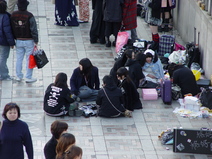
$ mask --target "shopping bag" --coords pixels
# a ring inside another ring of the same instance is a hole
[[[127,44],[129,36],[129,33],[124,31],[120,32],[118,32],[116,43],[116,53],[118,53],[125,44]]]
[[[34,56],[31,54],[29,57],[29,63],[28,68],[32,69],[36,67],[36,62]]]
[[[34,53],[33,52],[34,56],[36,63],[38,69],[43,68],[49,61],[43,49],[37,49]]]

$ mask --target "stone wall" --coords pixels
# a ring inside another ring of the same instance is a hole
[[[198,5],[197,0],[177,0],[177,4],[175,9],[173,10],[173,14],[174,26],[178,31],[180,35],[184,42],[188,42],[195,41],[199,46],[201,53],[201,63],[203,70],[204,68],[206,78],[210,78],[212,74],[212,22],[212,17],[208,15],[207,11],[203,11]]]

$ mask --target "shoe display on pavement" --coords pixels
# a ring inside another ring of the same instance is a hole
[[[35,78],[30,78],[32,79],[26,78],[25,81],[27,83],[32,83],[37,81],[37,79]]]

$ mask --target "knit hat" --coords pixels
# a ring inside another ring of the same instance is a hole
[[[29,1],[25,0],[18,0],[18,3],[17,4],[19,9],[23,10],[27,9],[28,4],[29,6]]]

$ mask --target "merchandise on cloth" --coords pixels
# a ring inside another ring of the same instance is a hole
[[[38,69],[44,67],[49,61],[43,49],[36,49],[33,53],[34,59],[35,57],[36,64]]]
[[[162,131],[161,134],[158,135],[158,138],[162,141],[160,142],[164,145],[169,145],[173,144],[174,133],[172,129],[169,129]]]
[[[95,104],[86,104],[88,105],[83,105],[78,107],[78,109],[83,111],[82,115],[85,117],[97,116],[98,108],[99,107]]]

